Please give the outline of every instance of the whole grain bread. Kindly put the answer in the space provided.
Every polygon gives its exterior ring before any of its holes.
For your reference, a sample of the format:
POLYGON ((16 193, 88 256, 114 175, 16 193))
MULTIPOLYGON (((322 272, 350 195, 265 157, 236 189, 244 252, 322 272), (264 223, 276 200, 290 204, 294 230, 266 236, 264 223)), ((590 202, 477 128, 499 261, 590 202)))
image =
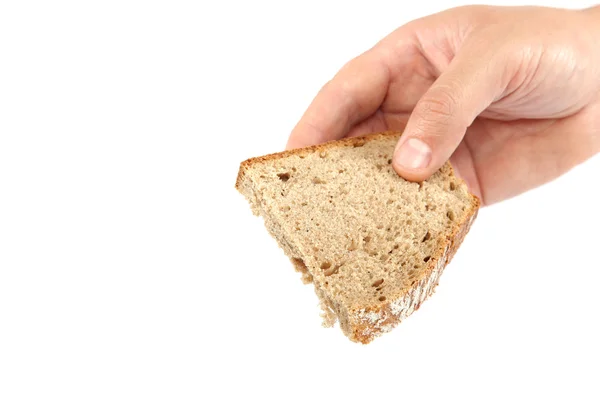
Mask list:
POLYGON ((266 227, 303 277, 305 283, 313 283, 322 306, 325 325, 332 326, 337 320, 345 334, 353 341, 368 343, 383 332, 387 332, 418 308, 433 291, 446 265, 452 258, 477 215, 479 200, 469 193, 464 182, 454 175, 450 163, 446 164, 428 180, 420 183, 409 182, 398 176, 391 166, 391 156, 401 132, 385 132, 364 137, 346 139, 246 160, 240 166, 236 187, 249 201, 254 213, 263 217, 266 227))

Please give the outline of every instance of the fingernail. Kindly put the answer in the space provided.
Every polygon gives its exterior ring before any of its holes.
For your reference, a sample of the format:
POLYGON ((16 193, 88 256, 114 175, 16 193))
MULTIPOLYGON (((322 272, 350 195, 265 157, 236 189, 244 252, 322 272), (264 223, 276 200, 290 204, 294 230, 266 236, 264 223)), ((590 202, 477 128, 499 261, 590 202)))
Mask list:
POLYGON ((402 144, 399 149, 396 150, 394 161, 400 166, 407 169, 421 169, 425 168, 430 164, 432 156, 432 152, 430 147, 427 144, 420 140, 412 137, 402 144))

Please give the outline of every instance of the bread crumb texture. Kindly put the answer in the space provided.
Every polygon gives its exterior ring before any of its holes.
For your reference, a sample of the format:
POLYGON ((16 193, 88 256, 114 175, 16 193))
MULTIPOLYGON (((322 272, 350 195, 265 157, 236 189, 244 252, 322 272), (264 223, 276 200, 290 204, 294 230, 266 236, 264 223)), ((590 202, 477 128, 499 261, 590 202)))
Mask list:
POLYGON ((355 342, 368 343, 381 334, 387 332, 418 308, 433 291, 446 265, 451 259, 477 215, 479 200, 469 193, 463 181, 456 177, 448 163, 429 179, 421 183, 409 182, 398 176, 391 166, 391 157, 400 132, 385 132, 364 137, 347 139, 247 160, 241 164, 236 187, 248 200, 254 213, 263 217, 266 227, 290 259, 305 283, 313 283, 323 311, 324 326, 333 326, 337 319, 345 335, 355 342))

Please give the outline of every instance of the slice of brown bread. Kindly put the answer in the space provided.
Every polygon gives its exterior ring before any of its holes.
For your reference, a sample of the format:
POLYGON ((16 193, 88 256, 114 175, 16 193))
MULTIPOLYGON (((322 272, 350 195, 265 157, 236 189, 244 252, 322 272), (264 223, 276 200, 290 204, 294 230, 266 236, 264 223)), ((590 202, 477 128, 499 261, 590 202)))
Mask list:
POLYGON ((254 214, 263 216, 267 228, 302 275, 305 283, 312 282, 324 311, 325 324, 332 325, 338 319, 343 331, 351 340, 366 343, 382 333, 387 332, 418 308, 433 291, 446 264, 450 261, 477 215, 479 200, 468 192, 466 185, 454 175, 449 162, 427 181, 420 183, 409 182, 398 176, 391 166, 391 157, 400 132, 385 132, 359 138, 352 138, 246 160, 240 166, 236 187, 249 201, 254 214))

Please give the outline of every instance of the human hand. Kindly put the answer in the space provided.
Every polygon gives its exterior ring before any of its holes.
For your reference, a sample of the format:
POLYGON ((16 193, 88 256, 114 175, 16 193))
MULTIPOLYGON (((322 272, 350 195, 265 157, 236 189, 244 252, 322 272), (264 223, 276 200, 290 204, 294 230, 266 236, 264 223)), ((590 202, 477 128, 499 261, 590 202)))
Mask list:
POLYGON ((369 50, 347 64, 322 88, 290 135, 287 148, 296 148, 336 139, 387 130, 405 130, 395 150, 392 165, 401 176, 414 181, 425 180, 449 159, 457 172, 466 182, 472 192, 487 205, 512 197, 551 180, 600 151, 600 9, 572 10, 531 7, 503 7, 469 6, 449 10, 413 21, 399 28, 369 50))

